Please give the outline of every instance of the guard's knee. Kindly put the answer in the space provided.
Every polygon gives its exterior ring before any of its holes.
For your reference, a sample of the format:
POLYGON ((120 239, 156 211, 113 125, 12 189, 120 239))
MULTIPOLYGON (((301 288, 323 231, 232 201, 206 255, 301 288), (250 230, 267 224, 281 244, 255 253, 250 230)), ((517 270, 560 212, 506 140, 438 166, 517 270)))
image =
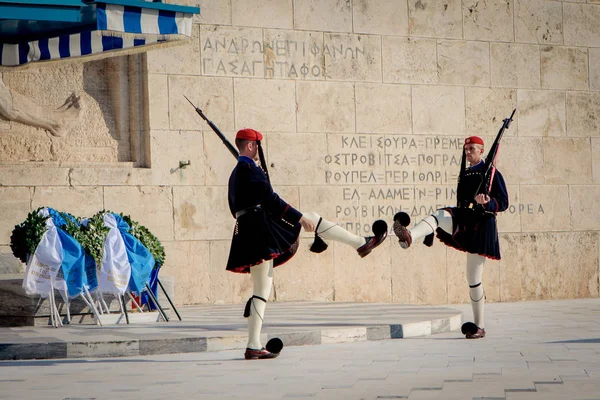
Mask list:
POLYGON ((247 302, 245 307, 243 316, 246 318, 247 318, 250 316, 253 299, 257 299, 264 302, 265 303, 267 303, 267 300, 260 296, 254 295, 252 296, 251 296, 247 302))
POLYGON ((469 295, 472 302, 478 302, 485 298, 485 292, 483 288, 482 286, 481 288, 481 295, 475 298, 473 298, 473 294, 477 295, 478 290, 473 290, 478 288, 483 285, 480 281, 479 283, 473 285, 469 285, 470 289, 470 291, 469 295))

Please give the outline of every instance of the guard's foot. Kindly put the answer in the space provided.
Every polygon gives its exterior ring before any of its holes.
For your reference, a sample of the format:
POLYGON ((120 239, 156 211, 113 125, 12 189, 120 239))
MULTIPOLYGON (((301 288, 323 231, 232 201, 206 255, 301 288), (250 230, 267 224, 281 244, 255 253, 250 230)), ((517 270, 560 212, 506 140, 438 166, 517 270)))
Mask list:
POLYGON ((466 339, 475 339, 484 338, 486 334, 485 329, 482 328, 478 328, 476 332, 476 333, 470 335, 466 335, 466 339))
POLYGON ((486 333, 484 328, 480 328, 474 323, 472 322, 467 322, 463 324, 461 328, 461 332, 464 334, 467 339, 475 339, 484 338, 486 333))
POLYGON ((272 353, 267 350, 264 348, 258 350, 256 349, 246 348, 245 354, 244 355, 246 360, 265 359, 270 359, 278 357, 279 353, 272 353))
POLYGON ((412 243, 412 237, 410 231, 406 228, 410 223, 410 217, 407 213, 403 212, 398 212, 394 217, 394 222, 393 229, 396 236, 398 237, 400 246, 404 249, 407 249, 412 243))
POLYGON ((388 227, 386 222, 382 220, 378 220, 373 223, 372 229, 375 236, 365 237, 366 243, 357 249, 357 251, 360 257, 363 258, 368 255, 371 251, 382 243, 383 243, 387 236, 387 231, 388 227))

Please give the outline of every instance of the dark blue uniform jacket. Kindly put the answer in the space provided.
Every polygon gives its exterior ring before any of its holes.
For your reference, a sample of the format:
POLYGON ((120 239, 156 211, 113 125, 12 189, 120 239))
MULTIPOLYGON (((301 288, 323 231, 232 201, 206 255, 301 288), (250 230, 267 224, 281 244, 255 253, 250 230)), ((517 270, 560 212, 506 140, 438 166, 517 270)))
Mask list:
POLYGON ((229 191, 228 198, 230 211, 237 220, 233 235, 228 262, 226 269, 233 272, 244 273, 250 273, 250 267, 272 259, 275 266, 281 265, 293 257, 297 249, 301 226, 299 222, 302 214, 284 201, 276 194, 262 169, 255 164, 249 157, 241 156, 229 179, 229 191))
MULTIPOLYGON (((508 194, 504 179, 500 172, 496 170, 489 193, 490 200, 487 204, 473 208, 449 207, 444 209, 452 215, 453 225, 453 233, 449 234, 438 227, 436 236, 444 243, 459 250, 497 260, 501 259, 496 219, 496 214, 506 210, 509 205, 508 194)), ((484 170, 485 163, 483 161, 478 164, 469 168, 466 172, 480 172, 484 170)))

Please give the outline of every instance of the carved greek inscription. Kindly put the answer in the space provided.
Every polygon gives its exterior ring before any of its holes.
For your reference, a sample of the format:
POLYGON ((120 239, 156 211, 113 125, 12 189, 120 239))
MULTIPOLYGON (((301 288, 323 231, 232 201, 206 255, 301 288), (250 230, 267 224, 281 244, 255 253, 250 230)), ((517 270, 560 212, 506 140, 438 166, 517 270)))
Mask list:
POLYGON ((254 40, 247 37, 216 33, 202 39, 202 57, 201 62, 203 74, 208 75, 303 79, 324 79, 328 77, 325 62, 325 56, 337 61, 369 64, 370 56, 363 43, 356 45, 348 45, 330 42, 323 43, 322 38, 317 39, 293 40, 282 38, 278 38, 263 40, 254 40))
MULTIPOLYGON (((456 205, 456 185, 462 157, 462 138, 444 137, 426 137, 367 135, 341 135, 335 137, 330 146, 331 151, 323 159, 328 167, 324 172, 324 182, 329 185, 340 186, 335 206, 335 218, 346 229, 357 234, 364 235, 370 234, 372 221, 382 219, 390 223, 397 212, 402 211, 407 212, 415 222, 440 208, 456 205)), ((533 214, 544 213, 544 206, 540 204, 511 204, 506 212, 512 214, 533 214)))

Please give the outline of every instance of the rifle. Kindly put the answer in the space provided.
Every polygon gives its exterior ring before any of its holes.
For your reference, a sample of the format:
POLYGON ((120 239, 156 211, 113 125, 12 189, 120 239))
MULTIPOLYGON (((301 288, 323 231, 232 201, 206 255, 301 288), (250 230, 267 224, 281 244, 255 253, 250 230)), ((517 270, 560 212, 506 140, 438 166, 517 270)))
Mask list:
POLYGON ((223 134, 216 126, 216 125, 207 118, 201 109, 197 107, 184 95, 184 96, 189 103, 194 107, 196 112, 200 115, 202 119, 204 119, 221 140, 231 153, 236 159, 239 157, 239 153, 237 149, 231 144, 223 134))
POLYGON ((483 194, 488 195, 492 185, 496 169, 495 164, 500 145, 500 141, 505 130, 508 129, 516 110, 515 108, 509 118, 503 120, 503 123, 486 157, 483 170, 475 176, 467 177, 466 172, 466 157, 464 151, 463 152, 458 182, 457 195, 457 207, 462 208, 477 208, 481 209, 482 207, 475 203, 474 198, 477 194, 483 194), (468 180, 461 186, 461 181, 468 178, 468 180), (476 187, 475 191, 470 190, 476 187))
POLYGON ((483 194, 488 195, 492 184, 496 169, 494 165, 495 165, 500 145, 500 141, 503 135, 505 130, 509 128, 511 122, 516 111, 516 107, 511 114, 510 117, 503 120, 503 124, 500 129, 493 144, 492 145, 485 160, 484 169, 484 178, 477 189, 476 193, 480 193, 481 184, 486 183, 484 189, 483 194))

